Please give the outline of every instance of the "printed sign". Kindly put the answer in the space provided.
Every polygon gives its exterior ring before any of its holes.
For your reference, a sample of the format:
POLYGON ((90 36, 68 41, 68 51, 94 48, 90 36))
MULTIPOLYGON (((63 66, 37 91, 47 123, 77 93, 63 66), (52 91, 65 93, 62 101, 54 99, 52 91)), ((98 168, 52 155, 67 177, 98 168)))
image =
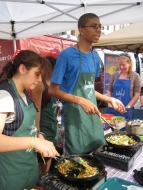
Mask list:
POLYGON ((109 84, 111 75, 116 71, 118 70, 117 64, 119 55, 113 54, 109 54, 105 53, 104 60, 104 94, 106 94, 108 89, 109 84))

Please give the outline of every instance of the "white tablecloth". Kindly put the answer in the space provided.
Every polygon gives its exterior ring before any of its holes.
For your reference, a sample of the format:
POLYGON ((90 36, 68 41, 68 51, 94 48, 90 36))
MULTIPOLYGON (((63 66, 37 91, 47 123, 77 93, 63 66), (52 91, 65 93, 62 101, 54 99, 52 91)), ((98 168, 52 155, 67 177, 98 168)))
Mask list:
POLYGON ((122 178, 122 179, 132 182, 137 183, 134 178, 133 176, 134 174, 133 170, 140 170, 141 167, 143 167, 143 146, 142 148, 142 152, 134 162, 133 165, 128 172, 124 171, 108 166, 106 166, 107 175, 107 179, 114 177, 122 178))

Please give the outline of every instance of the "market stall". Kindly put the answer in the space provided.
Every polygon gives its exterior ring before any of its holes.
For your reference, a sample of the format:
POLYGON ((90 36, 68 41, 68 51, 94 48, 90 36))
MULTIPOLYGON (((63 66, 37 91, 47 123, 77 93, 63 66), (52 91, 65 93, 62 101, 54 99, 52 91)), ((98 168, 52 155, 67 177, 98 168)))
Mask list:
POLYGON ((143 51, 143 32, 142 34, 143 28, 143 22, 138 22, 136 23, 130 24, 129 26, 122 28, 119 30, 115 31, 111 33, 100 37, 100 38, 98 42, 99 43, 95 43, 94 42, 93 47, 98 48, 107 49, 113 51, 120 51, 137 53, 142 53, 143 51))

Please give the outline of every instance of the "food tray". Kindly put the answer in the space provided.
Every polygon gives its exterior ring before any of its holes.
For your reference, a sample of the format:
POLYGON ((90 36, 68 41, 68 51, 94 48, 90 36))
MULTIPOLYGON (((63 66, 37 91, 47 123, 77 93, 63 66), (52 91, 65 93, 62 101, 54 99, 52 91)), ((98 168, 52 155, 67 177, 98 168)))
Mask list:
POLYGON ((143 189, 143 186, 141 186, 137 184, 130 182, 119 178, 113 177, 115 178, 110 178, 97 190, 127 190, 127 188, 122 186, 123 185, 129 186, 132 185, 139 187, 142 187, 143 189))
POLYGON ((141 142, 143 142, 143 136, 140 136, 141 142))

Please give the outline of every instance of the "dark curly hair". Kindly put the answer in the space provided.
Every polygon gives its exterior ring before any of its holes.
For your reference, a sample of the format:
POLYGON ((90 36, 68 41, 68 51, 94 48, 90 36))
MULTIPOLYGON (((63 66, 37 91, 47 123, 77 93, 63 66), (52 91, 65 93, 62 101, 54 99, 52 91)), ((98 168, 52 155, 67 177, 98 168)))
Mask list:
POLYGON ((9 61, 3 68, 2 72, 0 74, 0 80, 11 78, 17 73, 18 69, 21 64, 25 65, 26 69, 29 70, 33 67, 39 67, 39 70, 42 72, 44 66, 43 61, 43 59, 36 53, 30 50, 21 50, 15 57, 13 60, 14 61, 9 61))

